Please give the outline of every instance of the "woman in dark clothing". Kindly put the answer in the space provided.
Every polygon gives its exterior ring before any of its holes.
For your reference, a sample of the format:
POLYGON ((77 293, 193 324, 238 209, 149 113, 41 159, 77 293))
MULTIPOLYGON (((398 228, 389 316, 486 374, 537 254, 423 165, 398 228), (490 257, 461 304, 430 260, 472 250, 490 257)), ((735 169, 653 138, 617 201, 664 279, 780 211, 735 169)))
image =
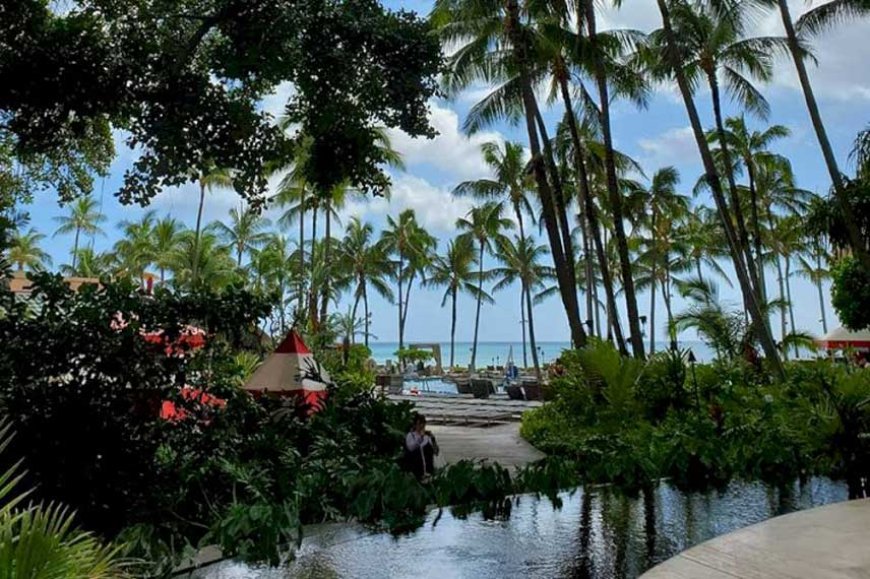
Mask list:
POLYGON ((419 413, 415 413, 411 430, 407 433, 405 441, 405 451, 404 455, 406 467, 419 481, 431 476, 434 472, 434 457, 439 451, 435 438, 430 431, 426 430, 426 418, 419 413))

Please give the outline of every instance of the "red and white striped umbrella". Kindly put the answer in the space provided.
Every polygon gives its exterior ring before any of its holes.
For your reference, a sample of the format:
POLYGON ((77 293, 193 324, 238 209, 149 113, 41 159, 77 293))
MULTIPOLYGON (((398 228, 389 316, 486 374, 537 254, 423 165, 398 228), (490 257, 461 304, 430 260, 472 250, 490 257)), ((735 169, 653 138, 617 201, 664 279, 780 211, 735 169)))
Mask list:
POLYGON ((291 330, 276 349, 257 369, 242 388, 253 393, 265 393, 281 396, 300 396, 309 405, 315 407, 327 396, 327 385, 330 381, 328 373, 316 360, 299 335, 295 330, 291 330))

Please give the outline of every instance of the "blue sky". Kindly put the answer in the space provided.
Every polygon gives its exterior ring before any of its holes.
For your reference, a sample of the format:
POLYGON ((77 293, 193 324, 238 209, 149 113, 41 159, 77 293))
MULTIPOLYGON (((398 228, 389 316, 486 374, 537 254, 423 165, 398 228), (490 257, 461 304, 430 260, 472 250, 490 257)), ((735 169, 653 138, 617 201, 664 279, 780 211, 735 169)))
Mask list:
MULTIPOLYGON (((393 176, 393 199, 351 203, 344 216, 357 215, 380 228, 386 217, 409 207, 417 211, 418 219, 445 244, 455 234, 454 221, 468 211, 470 202, 451 198, 449 191, 460 181, 488 175, 477 150, 484 141, 508 139, 526 143, 522 132, 513 126, 497 125, 487 132, 469 137, 462 134, 459 127, 468 109, 483 93, 474 89, 450 102, 432 101, 430 117, 440 136, 432 140, 414 140, 396 131, 391 135, 395 146, 404 156, 408 171, 393 176)), ((870 53, 870 23, 864 22, 838 28, 815 42, 819 67, 810 71, 829 134, 842 168, 851 170, 846 160, 853 138, 870 120, 870 68, 866 64, 866 54, 870 53)), ((702 170, 682 104, 673 88, 661 87, 645 110, 638 110, 628 103, 618 103, 614 108, 613 127, 616 146, 637 159, 649 175, 662 166, 676 166, 682 177, 681 189, 688 194, 702 170)), ((750 120, 755 127, 776 123, 788 126, 793 134, 779 143, 777 150, 792 160, 800 187, 824 194, 828 181, 791 63, 784 59, 777 64, 775 80, 762 88, 772 108, 768 121, 750 120)), ((109 178, 97 182, 95 194, 108 218, 107 236, 94 239, 96 250, 108 249, 117 237, 117 221, 138 218, 143 212, 142 208, 121 206, 114 197, 124 171, 136 157, 121 144, 109 178)), ((444 340, 449 338, 450 312, 440 308, 441 291, 414 289, 406 334, 407 340, 444 340)), ((520 340, 519 291, 515 287, 496 295, 496 305, 484 307, 480 334, 483 341, 520 340)), ((632 0, 620 12, 608 11, 603 14, 604 27, 652 30, 660 25, 654 0, 632 0)), ((150 207, 194 225, 197 199, 196 188, 193 184, 161 193, 150 207)), ((797 329, 821 334, 818 303, 814 287, 797 277, 793 282, 797 329)), ((536 308, 536 332, 541 341, 567 341, 568 332, 559 300, 555 298, 536 308)), ((30 209, 33 227, 49 235, 55 228, 54 217, 62 212, 52 192, 39 194, 30 209)), ((395 307, 375 299, 373 332, 380 340, 393 341, 397 338, 395 307)), ((228 210, 239 203, 233 192, 215 191, 208 199, 205 220, 225 219, 228 210)), ((460 304, 458 340, 471 340, 473 330, 474 303, 466 298, 460 304)), ((49 237, 45 244, 57 264, 68 262, 71 238, 49 237)), ((758 20, 755 35, 782 34, 777 12, 758 20)), ((427 13, 432 3, 426 0, 386 1, 387 6, 427 13)), ((277 112, 290 87, 283 87, 263 105, 277 112)), ((696 100, 708 127, 711 120, 708 94, 700 92, 696 100)), ((722 299, 739 305, 739 294, 720 282, 722 299)), ((795 18, 808 7, 803 0, 790 2, 795 18)), ((837 323, 826 294, 829 326, 837 323)), ((648 307, 649 295, 638 297, 644 315, 648 307)), ((562 112, 557 109, 547 112, 552 121, 562 112)), ((657 319, 663 320, 664 304, 659 304, 657 319)), ((769 288, 776 284, 772 272, 768 272, 769 288)), ((674 309, 679 312, 684 304, 678 299, 674 309)), ((727 111, 736 112, 727 102, 727 111)))

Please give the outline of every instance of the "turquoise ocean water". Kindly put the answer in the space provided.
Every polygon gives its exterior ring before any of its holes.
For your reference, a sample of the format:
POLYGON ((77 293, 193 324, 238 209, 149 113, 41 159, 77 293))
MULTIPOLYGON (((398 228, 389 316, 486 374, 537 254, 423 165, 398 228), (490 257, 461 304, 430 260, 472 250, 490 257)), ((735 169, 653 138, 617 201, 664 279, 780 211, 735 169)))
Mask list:
MULTIPOLYGON (((523 367, 523 349, 522 342, 479 342, 476 365, 479 367, 504 365, 512 349, 515 364, 523 367)), ((398 342, 370 342, 373 360, 381 364, 388 360, 396 361, 395 353, 398 348, 398 342)), ((569 347, 569 342, 538 342, 539 356, 539 361, 544 364, 552 361, 565 349, 569 347)), ((680 348, 691 348, 699 361, 710 361, 713 357, 713 353, 704 343, 696 341, 679 341, 680 348)), ((456 342, 455 347, 455 358, 454 365, 459 366, 466 366, 470 363, 472 342, 456 342)), ((450 342, 441 342, 442 362, 445 367, 450 364, 450 342)), ((527 367, 532 365, 531 352, 527 344, 527 367)), ((666 342, 657 343, 657 350, 665 350, 668 346, 666 342)), ((416 342, 408 341, 406 346, 416 342)))

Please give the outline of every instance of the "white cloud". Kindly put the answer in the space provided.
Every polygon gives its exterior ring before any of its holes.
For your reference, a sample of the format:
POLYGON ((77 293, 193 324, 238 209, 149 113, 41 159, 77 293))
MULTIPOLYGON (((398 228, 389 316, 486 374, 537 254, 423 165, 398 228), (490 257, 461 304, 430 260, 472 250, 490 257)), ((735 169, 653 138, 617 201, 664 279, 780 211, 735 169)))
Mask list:
POLYGON ((414 209, 419 223, 433 234, 446 234, 455 230, 455 223, 457 219, 466 215, 473 204, 469 199, 458 199, 453 196, 448 188, 434 186, 423 178, 408 174, 403 174, 393 178, 393 185, 390 199, 382 198, 372 198, 365 201, 356 201, 349 204, 342 213, 342 222, 349 216, 355 215, 363 219, 382 219, 389 215, 394 217, 406 209, 414 209))
POLYGON ((685 127, 669 129, 654 138, 642 138, 638 140, 638 145, 642 151, 640 161, 643 166, 652 169, 672 165, 683 165, 687 163, 697 164, 699 160, 699 155, 697 151, 697 147, 691 127, 685 127))
POLYGON ((454 184, 458 181, 486 177, 489 173, 480 155, 480 145, 490 141, 504 141, 504 137, 498 132, 482 132, 467 137, 460 131, 459 116, 455 111, 432 102, 430 106, 429 121, 438 133, 434 139, 414 138, 399 130, 388 130, 393 147, 401 153, 410 170, 417 166, 429 166, 439 171, 444 181, 454 184))
POLYGON ((286 102, 295 94, 295 86, 287 80, 279 84, 273 92, 262 99, 261 104, 262 110, 277 119, 284 114, 286 102))

